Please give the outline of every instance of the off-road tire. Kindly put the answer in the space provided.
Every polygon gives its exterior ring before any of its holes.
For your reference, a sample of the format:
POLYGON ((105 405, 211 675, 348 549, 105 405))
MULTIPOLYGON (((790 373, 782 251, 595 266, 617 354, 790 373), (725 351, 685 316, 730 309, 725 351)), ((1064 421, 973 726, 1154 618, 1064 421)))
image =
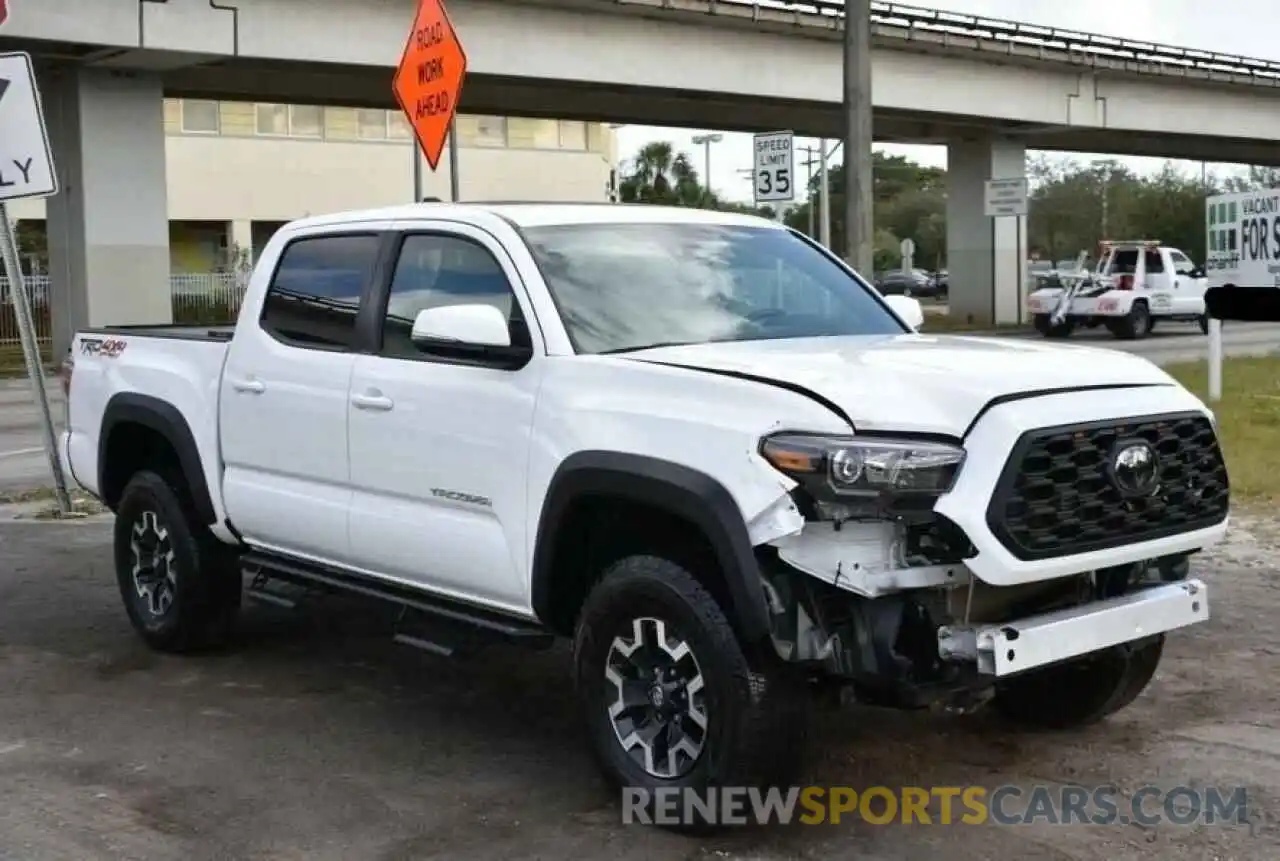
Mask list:
POLYGON ((1161 659, 1165 638, 1163 634, 1154 637, 1109 648, 1075 660, 1028 672, 998 684, 992 704, 995 710, 1010 722, 1032 729, 1060 730, 1086 726, 1098 722, 1130 705, 1150 683, 1161 659))
POLYGON ((1051 314, 1035 314, 1033 318, 1033 324, 1036 330, 1043 336, 1047 338, 1068 338, 1075 328, 1075 323, 1069 319, 1055 326, 1051 321, 1051 314))
POLYGON ((241 601, 242 583, 234 549, 219 541, 197 517, 188 491, 178 482, 151 471, 140 471, 130 479, 116 508, 114 535, 114 558, 119 589, 130 621, 143 640, 156 651, 181 653, 219 647, 229 640, 241 601), (135 537, 151 541, 151 534, 165 533, 163 548, 171 563, 165 563, 165 575, 172 569, 172 582, 167 586, 171 598, 162 612, 155 612, 151 597, 141 595, 135 577, 135 537))
MULTIPOLYGON (((811 714, 811 699, 805 686, 778 657, 766 640, 764 649, 743 648, 721 607, 704 586, 681 564, 656 556, 635 555, 613 563, 590 593, 580 615, 574 642, 574 680, 579 705, 594 757, 606 778, 614 787, 647 790, 648 801, 659 787, 680 787, 702 792, 712 787, 786 785, 803 764, 811 714), (615 685, 605 677, 616 639, 632 636, 634 620, 642 618, 662 620, 668 639, 687 643, 703 679, 703 704, 707 725, 702 750, 687 773, 664 778, 652 775, 625 750, 608 708, 617 698, 615 685)), ((697 818, 691 820, 656 822, 669 827, 702 829, 712 825, 697 818)), ((641 806, 652 814, 652 804, 641 806)))
POLYGON ((1128 314, 1124 317, 1108 322, 1108 328, 1117 339, 1124 340, 1138 340, 1148 336, 1154 327, 1154 319, 1146 302, 1142 300, 1134 301, 1128 314))

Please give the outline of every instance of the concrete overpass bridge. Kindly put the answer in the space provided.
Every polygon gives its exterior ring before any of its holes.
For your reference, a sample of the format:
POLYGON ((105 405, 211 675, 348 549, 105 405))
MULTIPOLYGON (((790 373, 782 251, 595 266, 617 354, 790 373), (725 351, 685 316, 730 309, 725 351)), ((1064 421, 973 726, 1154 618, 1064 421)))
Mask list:
MULTIPOLYGON (((164 320, 169 299, 137 286, 167 284, 167 225, 165 211, 161 95, 391 107, 390 72, 399 56, 412 15, 413 0, 15 0, 0 46, 29 50, 39 58, 55 145, 68 190, 49 204, 50 236, 65 244, 53 292, 66 328, 87 322, 164 320)), ((1026 233, 1010 218, 993 224, 981 214, 984 179, 1023 175, 1026 147, 1280 165, 1280 63, 895 5, 874 4, 874 111, 878 140, 946 144, 949 150, 948 255, 955 311, 1000 321, 1019 318, 1026 233)), ((802 4, 717 0, 450 0, 450 14, 468 50, 470 74, 461 101, 462 111, 753 131, 790 127, 807 136, 842 136, 842 3, 818 0, 802 4)))

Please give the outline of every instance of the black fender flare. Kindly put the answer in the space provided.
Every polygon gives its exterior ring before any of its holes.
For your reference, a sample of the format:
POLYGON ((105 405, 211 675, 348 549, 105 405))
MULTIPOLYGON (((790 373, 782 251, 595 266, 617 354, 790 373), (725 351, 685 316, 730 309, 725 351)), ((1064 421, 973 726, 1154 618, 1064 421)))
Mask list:
POLYGON ((98 444, 98 473, 100 494, 106 494, 107 454, 113 430, 122 423, 133 423, 149 428, 162 436, 172 447, 176 454, 197 514, 203 523, 214 524, 217 519, 209 489, 202 468, 199 451, 192 432, 186 420, 176 407, 158 398, 133 392, 120 392, 111 397, 104 411, 98 444))
POLYGON ((540 619, 550 619, 555 591, 555 572, 551 569, 560 540, 574 540, 559 529, 572 502, 584 494, 605 494, 658 508, 686 520, 701 530, 709 541, 725 579, 732 606, 725 608, 738 632, 748 642, 764 637, 770 630, 768 609, 759 567, 740 508, 728 490, 713 477, 689 467, 648 456, 592 450, 575 453, 562 462, 549 483, 538 525, 532 568, 531 594, 533 609, 540 619))

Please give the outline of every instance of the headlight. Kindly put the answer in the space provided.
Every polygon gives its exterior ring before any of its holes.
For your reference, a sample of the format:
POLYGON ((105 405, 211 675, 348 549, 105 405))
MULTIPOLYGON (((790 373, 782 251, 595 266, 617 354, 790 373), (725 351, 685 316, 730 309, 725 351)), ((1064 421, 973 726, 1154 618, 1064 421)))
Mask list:
POLYGON ((951 489, 965 456, 964 448, 942 443, 920 441, 818 436, 783 432, 766 438, 761 442, 761 453, 773 466, 797 481, 812 498, 817 507, 816 515, 822 519, 840 519, 886 512, 886 508, 930 509, 935 498, 951 489))

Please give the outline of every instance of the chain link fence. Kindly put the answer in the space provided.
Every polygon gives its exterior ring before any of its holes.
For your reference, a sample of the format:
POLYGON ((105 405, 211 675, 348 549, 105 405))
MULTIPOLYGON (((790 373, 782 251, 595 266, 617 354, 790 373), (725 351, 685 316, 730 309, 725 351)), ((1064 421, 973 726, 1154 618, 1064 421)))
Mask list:
MULTIPOLYGON (((192 273, 171 275, 170 284, 173 319, 176 324, 203 325, 222 325, 234 322, 244 294, 244 280, 235 273, 192 273)), ((51 341, 49 278, 45 276, 29 276, 24 279, 39 340, 46 348, 51 341)), ((21 345, 12 293, 7 277, 0 276, 0 347, 21 345)))

